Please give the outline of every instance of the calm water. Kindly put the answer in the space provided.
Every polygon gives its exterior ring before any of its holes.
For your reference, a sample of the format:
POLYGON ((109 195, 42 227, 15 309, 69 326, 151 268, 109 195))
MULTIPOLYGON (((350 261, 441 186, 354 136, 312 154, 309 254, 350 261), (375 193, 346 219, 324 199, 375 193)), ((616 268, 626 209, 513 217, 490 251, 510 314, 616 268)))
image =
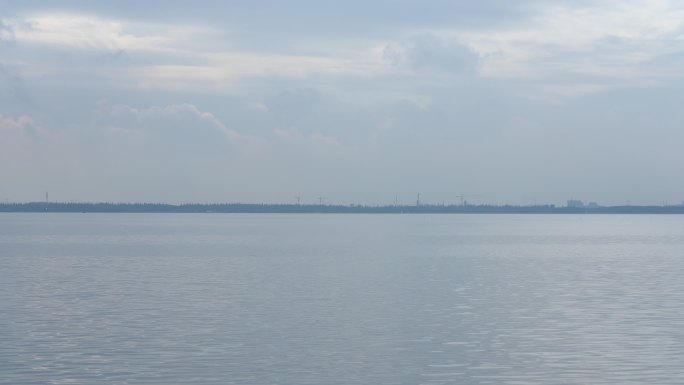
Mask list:
POLYGON ((0 384, 11 384, 463 384, 684 384, 684 216, 512 215, 382 215, 0 214, 0 384))

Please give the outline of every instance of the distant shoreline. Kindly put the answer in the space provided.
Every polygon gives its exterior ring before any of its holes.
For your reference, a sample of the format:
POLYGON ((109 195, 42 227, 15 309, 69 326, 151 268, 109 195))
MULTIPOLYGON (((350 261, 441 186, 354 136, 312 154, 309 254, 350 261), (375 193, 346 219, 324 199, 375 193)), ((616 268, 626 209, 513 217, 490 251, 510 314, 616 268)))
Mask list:
POLYGON ((184 204, 176 205, 161 203, 91 203, 29 202, 27 203, 0 203, 0 212, 97 213, 255 213, 284 214, 291 213, 312 214, 316 213, 331 214, 684 214, 684 206, 609 206, 587 207, 561 207, 553 205, 520 206, 506 205, 384 205, 380 206, 358 205, 323 205, 226 203, 220 204, 184 204))

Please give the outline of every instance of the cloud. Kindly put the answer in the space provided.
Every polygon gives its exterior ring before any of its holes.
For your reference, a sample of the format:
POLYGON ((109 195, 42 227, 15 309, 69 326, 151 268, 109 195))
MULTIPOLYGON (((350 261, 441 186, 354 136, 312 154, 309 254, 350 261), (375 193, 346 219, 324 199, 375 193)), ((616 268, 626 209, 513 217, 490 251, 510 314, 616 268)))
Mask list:
POLYGON ((184 1, 173 0, 165 1, 161 11, 157 2, 143 2, 132 0, 121 0, 114 3, 98 0, 83 0, 51 2, 24 0, 13 5, 13 12, 26 14, 63 12, 101 14, 121 19, 138 20, 150 20, 161 19, 174 23, 186 23, 224 26, 242 39, 254 44, 269 44, 268 41, 285 42, 294 37, 298 40, 321 37, 327 38, 357 36, 377 36, 408 28, 459 26, 466 28, 487 28, 521 22, 529 17, 530 10, 534 10, 539 0, 520 0, 515 2, 504 0, 479 1, 475 0, 462 0, 457 2, 438 0, 419 1, 405 0, 347 1, 343 2, 326 0, 293 0, 286 3, 276 2, 228 2, 216 0, 203 1, 201 6, 190 6, 184 1))
POLYGON ((431 71, 441 71, 454 74, 474 74, 479 64, 479 56, 466 45, 456 41, 452 41, 429 35, 425 35, 400 43, 387 45, 383 52, 383 57, 397 67, 403 67, 422 72, 431 71))
POLYGON ((3 105, 7 108, 13 105, 22 104, 31 104, 31 98, 27 90, 23 79, 16 67, 4 64, 0 60, 0 100, 4 100, 3 105))
POLYGON ((16 40, 22 49, 17 51, 17 58, 22 58, 25 67, 54 81, 77 85, 86 81, 104 83, 115 81, 117 85, 140 89, 205 90, 229 89, 239 93, 247 86, 241 82, 256 78, 275 77, 295 79, 306 79, 319 76, 334 77, 356 76, 365 77, 384 71, 386 67, 371 47, 343 51, 314 49, 309 52, 286 52, 275 50, 259 50, 252 47, 240 47, 237 41, 225 31, 213 27, 113 19, 105 17, 61 12, 41 14, 14 20, 7 26, 15 31, 16 40), (77 76, 86 72, 88 76, 77 76))
POLYGON ((27 116, 9 117, 4 116, 0 115, 0 129, 4 132, 19 132, 26 133, 30 135, 37 135, 42 131, 37 124, 32 118, 27 116))
POLYGON ((55 142, 57 135, 44 127, 40 124, 32 117, 23 115, 15 116, 4 116, 0 114, 0 150, 12 152, 17 151, 37 145, 43 145, 55 142))
POLYGON ((632 81, 640 82, 646 77, 654 78, 658 75, 638 66, 681 45, 684 28, 684 10, 676 7, 667 1, 643 1, 639 0, 619 3, 603 2, 579 6, 561 3, 544 3, 539 9, 539 17, 530 23, 506 30, 481 32, 475 31, 464 32, 452 31, 451 35, 457 35, 469 43, 482 57, 482 72, 483 76, 537 78, 584 75, 627 82, 632 81))
MULTIPOLYGON (((376 82, 393 75, 415 75, 413 79, 402 81, 414 89, 421 84, 439 84, 445 76, 472 76, 511 79, 527 79, 530 85, 520 93, 534 93, 539 100, 550 94, 559 99, 603 91, 617 83, 643 84, 649 79, 658 81, 669 76, 678 76, 671 65, 664 74, 646 63, 656 63, 655 58, 671 54, 684 35, 683 13, 666 2, 633 1, 625 4, 555 2, 539 4, 529 1, 513 6, 487 6, 468 1, 454 8, 485 20, 488 13, 500 22, 495 24, 443 23, 429 24, 427 15, 417 11, 413 18, 398 18, 365 36, 350 30, 345 38, 334 33, 327 41, 324 33, 302 37, 289 29, 276 38, 290 40, 281 46, 250 44, 242 23, 228 28, 218 24, 199 25, 190 15, 184 23, 163 23, 153 19, 117 18, 111 16, 47 11, 12 20, 8 26, 13 29, 18 43, 33 48, 33 55, 22 58, 25 66, 35 72, 50 74, 50 80, 78 85, 87 80, 96 84, 115 82, 117 86, 146 90, 240 93, 252 90, 259 79, 292 79, 304 82, 333 84, 333 88, 342 89, 348 79, 371 79, 376 82), (576 76, 584 76, 581 87, 565 87, 563 83, 576 76), (100 52, 95 60, 84 59, 75 52, 100 52), (497 9, 510 17, 519 17, 515 23, 505 23, 506 17, 497 18, 497 9), (49 49, 57 50, 52 55, 35 60, 38 51, 47 56, 49 49), (86 78, 71 72, 88 73, 86 78)), ((427 6, 455 11, 452 7, 438 2, 427 6)), ((237 13, 254 11, 258 6, 234 9, 237 13)), ((312 12, 324 11, 314 6, 312 12)), ((209 7, 223 8, 217 3, 209 7)))
POLYGON ((106 102, 100 102, 95 114, 95 124, 106 129, 109 133, 127 135, 153 142, 160 141, 166 145, 172 145, 176 147, 192 148, 211 147, 224 148, 240 137, 237 132, 228 128, 210 112, 202 111, 194 105, 188 103, 173 105, 138 108, 125 105, 113 105, 106 102))
POLYGON ((287 55, 280 55, 245 53, 227 53, 211 54, 197 53, 193 55, 197 58, 202 58, 203 64, 182 65, 172 64, 159 64, 139 67, 121 74, 122 80, 126 81, 125 75, 134 74, 135 84, 147 88, 179 90, 208 90, 240 93, 250 88, 250 80, 264 78, 281 78, 305 80, 322 76, 337 78, 348 76, 361 76, 365 77, 382 70, 382 64, 370 61, 366 62, 319 56, 287 55))
POLYGON ((642 69, 654 74, 656 76, 660 75, 663 78, 683 77, 684 73, 684 43, 680 46, 674 46, 672 51, 664 54, 657 55, 641 64, 642 69))
POLYGON ((266 105, 261 102, 251 102, 246 104, 244 108, 248 111, 250 111, 256 113, 268 113, 269 109, 266 105))
MULTIPOLYGON (((177 35, 181 28, 177 27, 171 37, 165 37, 161 34, 168 31, 168 29, 139 26, 124 23, 119 21, 86 15, 58 13, 32 16, 20 21, 14 21, 14 27, 16 38, 23 43, 62 46, 88 50, 164 50, 172 41, 173 35, 177 35)), ((189 33, 188 29, 182 31, 189 33)))
POLYGON ((318 152, 320 154, 327 154, 331 151, 341 150, 343 147, 339 140, 333 136, 325 135, 319 132, 315 132, 310 134, 304 134, 299 130, 292 128, 285 129, 281 128, 273 129, 273 134, 278 141, 282 143, 292 144, 318 152))
POLYGON ((6 24, 0 18, 0 46, 14 43, 15 39, 15 35, 14 30, 10 25, 6 24))

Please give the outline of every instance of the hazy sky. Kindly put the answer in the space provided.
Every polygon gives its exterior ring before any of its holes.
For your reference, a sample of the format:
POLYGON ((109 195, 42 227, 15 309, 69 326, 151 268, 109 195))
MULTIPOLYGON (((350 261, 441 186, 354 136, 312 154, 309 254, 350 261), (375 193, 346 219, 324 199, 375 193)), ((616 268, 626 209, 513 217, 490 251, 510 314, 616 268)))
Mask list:
POLYGON ((458 202, 457 195, 470 194, 472 203, 562 203, 571 198, 608 204, 641 204, 682 203, 684 193, 684 3, 676 1, 421 0, 271 1, 0 1, 0 200, 41 201, 46 190, 57 201, 294 202, 298 194, 304 202, 362 203, 414 202, 419 192, 424 202, 458 202))

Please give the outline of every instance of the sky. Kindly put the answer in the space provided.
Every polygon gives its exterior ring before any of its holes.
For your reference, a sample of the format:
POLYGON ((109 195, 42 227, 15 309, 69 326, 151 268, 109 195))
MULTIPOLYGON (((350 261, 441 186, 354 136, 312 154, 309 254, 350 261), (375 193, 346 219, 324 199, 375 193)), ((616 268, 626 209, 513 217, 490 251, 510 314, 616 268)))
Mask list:
POLYGON ((415 203, 418 192, 425 203, 458 203, 462 194, 471 203, 508 204, 564 204, 569 198, 608 204, 681 204, 684 199, 684 2, 657 0, 595 1, 505 0, 448 0, 132 1, 75 0, 67 1, 0 0, 0 200, 14 202, 43 200, 47 191, 53 201, 294 203, 299 196, 302 203, 371 204, 415 203))

